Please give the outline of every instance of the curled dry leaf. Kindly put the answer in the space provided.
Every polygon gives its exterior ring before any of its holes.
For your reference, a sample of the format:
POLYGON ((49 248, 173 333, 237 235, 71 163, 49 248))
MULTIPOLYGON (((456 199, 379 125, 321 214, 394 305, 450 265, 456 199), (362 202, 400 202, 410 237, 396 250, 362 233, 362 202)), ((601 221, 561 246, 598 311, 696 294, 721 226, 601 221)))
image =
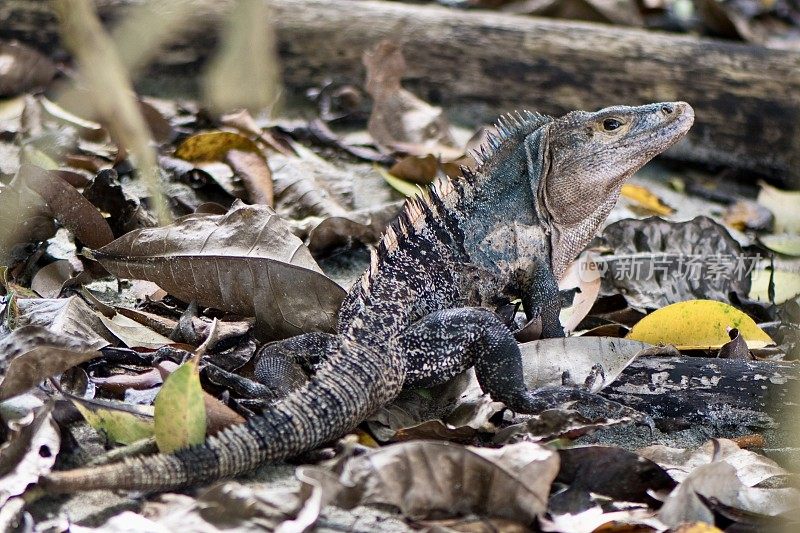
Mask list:
MULTIPOLYGON (((81 138, 97 141, 101 140, 106 136, 106 131, 100 123, 80 117, 70 112, 59 105, 43 96, 39 96, 36 101, 41 107, 41 114, 61 125, 65 125, 75 129, 81 138)), ((83 95, 88 98, 88 94, 83 95)))
POLYGON ((661 465, 676 481, 681 482, 687 478, 689 474, 699 467, 717 461, 723 461, 734 467, 738 478, 748 487, 756 486, 773 477, 786 475, 788 472, 773 460, 749 450, 741 449, 733 439, 712 439, 696 449, 689 449, 673 448, 662 445, 649 446, 636 451, 640 455, 661 465))
POLYGON ((100 315, 96 312, 78 296, 72 296, 68 298, 42 299, 17 299, 19 314, 16 318, 16 323, 18 327, 30 325, 42 327, 56 334, 65 334, 83 340, 95 349, 101 348, 115 342, 115 338, 109 332, 100 319, 100 315))
MULTIPOLYGON (((368 209, 352 211, 348 217, 330 217, 322 219, 307 233, 308 248, 315 257, 322 256, 336 248, 351 245, 354 240, 368 245, 377 243, 385 229, 400 212, 404 203, 400 201, 381 205, 368 209)), ((295 229, 298 225, 292 224, 295 229)))
POLYGON ((22 165, 17 177, 40 196, 46 203, 53 217, 72 232, 80 241, 92 248, 98 248, 107 244, 113 240, 113 235, 108 224, 96 208, 75 189, 60 177, 57 172, 47 171, 28 165, 22 165))
POLYGON ((60 448, 60 435, 58 427, 51 414, 51 406, 43 406, 29 412, 21 417, 8 418, 2 405, 0 405, 0 423, 8 423, 10 435, 6 442, 0 444, 0 509, 4 508, 9 499, 23 493, 28 486, 38 481, 39 476, 50 472, 60 448))
POLYGON ((153 522, 147 525, 147 531, 160 531, 159 527, 163 527, 165 531, 187 530, 214 533, 234 530, 245 531, 273 531, 277 533, 302 533, 310 530, 319 516, 322 507, 321 488, 313 486, 310 480, 301 492, 285 488, 274 488, 230 482, 220 483, 202 491, 196 498, 174 494, 165 495, 159 501, 146 503, 146 514, 153 522))
POLYGON ((169 122, 156 107, 146 101, 140 99, 138 102, 139 109, 149 129, 154 140, 158 143, 165 143, 171 141, 175 136, 175 131, 169 122))
POLYGON ((0 97, 8 97, 26 93, 32 89, 44 87, 55 77, 57 70, 55 66, 48 58, 32 48, 16 42, 11 43, 0 43, 0 97))
POLYGON ((597 392, 614 381, 619 375, 636 357, 641 351, 653 346, 638 340, 622 339, 610 337, 569 337, 565 338, 544 339, 521 344, 524 378, 528 387, 534 389, 550 385, 561 385, 565 371, 574 383, 583 384, 587 378, 593 375, 593 368, 598 364, 603 370, 602 379, 595 380, 591 388, 592 392, 597 392))
POLYGON ((256 316, 258 331, 264 339, 280 338, 310 331, 334 331, 338 309, 344 296, 344 290, 322 273, 306 247, 290 231, 287 225, 268 206, 247 206, 237 202, 226 215, 190 215, 169 226, 131 232, 94 253, 95 257, 111 272, 117 276, 152 281, 183 301, 191 301, 246 316, 256 316))
POLYGON ((677 484, 661 466, 630 451, 614 446, 581 446, 559 450, 561 468, 555 481, 566 484, 569 488, 551 497, 549 511, 553 513, 575 513, 587 510, 595 505, 590 495, 594 494, 606 496, 616 501, 637 502, 656 507, 660 504, 652 495, 671 491, 677 484))
POLYGON ((707 499, 713 498, 723 504, 741 510, 773 516, 796 508, 800 493, 797 488, 759 488, 746 486, 737 475, 737 469, 726 461, 718 461, 697 467, 673 490, 659 511, 658 518, 668 526, 673 528, 682 523, 696 521, 714 523, 714 514, 704 502, 701 496, 707 499))
POLYGON ((467 165, 471 162, 475 163, 471 158, 465 157, 461 154, 452 160, 448 159, 443 159, 433 154, 428 153, 422 156, 412 155, 406 156, 398 160, 388 171, 391 175, 397 178, 420 184, 430 184, 438 177, 444 175, 451 177, 461 176, 461 165, 467 165))
POLYGON ((83 362, 100 356, 97 347, 80 338, 64 334, 55 333, 38 326, 25 326, 17 329, 0 341, 0 369, 4 370, 5 375, 0 385, 0 401, 25 392, 42 381, 83 362))
POLYGON ((223 161, 230 150, 236 150, 259 154, 260 150, 257 144, 245 136, 237 133, 222 131, 214 131, 196 134, 184 140, 175 150, 175 157, 195 163, 213 161, 223 161))
POLYGON ((559 282, 559 290, 578 288, 579 292, 575 295, 571 306, 562 310, 560 317, 565 333, 573 332, 584 318, 588 315, 599 295, 602 281, 602 275, 598 264, 594 261, 595 255, 589 252, 580 255, 567 269, 559 282))
POLYGON ((57 298, 66 282, 73 278, 77 273, 72 263, 66 259, 61 259, 45 266, 38 270, 31 281, 31 289, 35 291, 44 298, 57 298))
POLYGON ((401 79, 407 67, 399 46, 389 41, 382 41, 372 50, 364 53, 363 60, 367 70, 366 87, 373 99, 373 107, 368 123, 368 129, 375 142, 386 147, 393 147, 399 144, 435 145, 440 144, 450 147, 454 145, 449 125, 441 109, 430 105, 421 100, 401 86, 401 79))
POLYGON ((553 451, 532 443, 520 443, 497 449, 465 447, 451 443, 432 441, 414 441, 391 445, 348 459, 338 469, 338 480, 324 469, 306 467, 301 470, 303 478, 316 480, 323 490, 322 500, 348 509, 360 505, 382 504, 396 506, 407 517, 415 520, 470 515, 504 518, 531 525, 538 515, 544 512, 551 484, 559 469, 558 455, 553 451))
POLYGON ((733 328, 728 331, 729 336, 731 340, 720 348, 718 355, 719 358, 726 359, 742 359, 749 360, 753 358, 744 339, 739 333, 738 329, 733 328))
POLYGON ((613 255, 598 258, 605 263, 602 294, 623 294, 629 305, 638 310, 657 309, 676 302, 699 298, 728 301, 731 291, 745 296, 750 291, 750 274, 757 258, 747 255, 724 227, 707 217, 699 216, 690 221, 673 223, 654 217, 641 220, 625 219, 609 225, 603 232, 602 239, 613 251, 613 255))
POLYGON ((347 217, 353 193, 352 175, 341 170, 307 150, 297 146, 300 157, 286 156, 282 154, 272 154, 270 158, 270 167, 273 173, 274 197, 276 210, 282 217, 299 219, 309 216, 334 217, 334 216, 347 217))
POLYGON ((639 215, 654 215, 667 216, 672 214, 675 210, 671 207, 667 205, 657 196, 644 186, 632 184, 624 184, 621 189, 621 196, 630 202, 630 208, 639 215))
POLYGON ((266 161, 260 154, 234 149, 227 152, 225 160, 241 178, 248 193, 251 203, 267 205, 271 207, 275 204, 271 171, 266 161))

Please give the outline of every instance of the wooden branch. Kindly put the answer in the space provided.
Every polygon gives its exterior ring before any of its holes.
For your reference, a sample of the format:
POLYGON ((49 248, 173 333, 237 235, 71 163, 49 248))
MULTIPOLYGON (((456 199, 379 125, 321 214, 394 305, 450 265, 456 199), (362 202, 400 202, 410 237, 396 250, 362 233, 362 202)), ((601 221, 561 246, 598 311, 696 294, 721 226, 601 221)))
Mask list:
MULTIPOLYGON (((791 185, 800 186, 800 53, 716 40, 585 23, 368 0, 273 0, 285 84, 291 96, 328 78, 359 85, 364 81, 361 53, 386 37, 402 43, 409 68, 406 85, 427 100, 446 106, 451 115, 474 124, 493 120, 498 114, 519 108, 531 108, 556 115, 577 108, 594 109, 616 103, 638 104, 666 100, 686 100, 696 108, 696 123, 688 138, 669 153, 674 157, 747 169, 781 178, 791 185)), ((201 72, 198 64, 213 51, 215 32, 228 1, 204 5, 203 16, 187 22, 168 52, 156 59, 153 71, 162 77, 169 73, 201 72), (175 52, 185 60, 177 65, 175 52)), ((41 13, 43 3, 6 0, 17 9, 0 8, 0 38, 14 35, 43 45, 55 30, 41 13), (22 28, 14 29, 14 16, 26 22, 22 28), (22 16, 31 3, 34 14, 22 16)), ((100 13, 118 19, 132 0, 100 0, 100 13)))
POLYGON ((626 369, 615 382, 602 391, 602 395, 651 415, 663 429, 675 430, 701 425, 711 427, 720 435, 726 435, 778 430, 781 435, 779 439, 795 446, 800 445, 800 439, 793 432, 800 395, 800 368, 795 362, 755 361, 692 357, 656 357, 640 357, 626 369))

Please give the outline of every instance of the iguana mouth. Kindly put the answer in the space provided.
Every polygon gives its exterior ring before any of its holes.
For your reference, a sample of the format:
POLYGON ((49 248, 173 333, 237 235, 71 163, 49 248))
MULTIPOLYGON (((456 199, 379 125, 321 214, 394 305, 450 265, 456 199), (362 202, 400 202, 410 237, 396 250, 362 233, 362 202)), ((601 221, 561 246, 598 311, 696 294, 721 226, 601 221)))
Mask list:
POLYGON ((634 146, 642 146, 644 138, 650 140, 650 148, 646 153, 654 155, 660 153, 678 142, 689 130, 694 122, 695 115, 691 105, 682 101, 670 102, 653 105, 658 107, 660 112, 664 115, 664 119, 656 122, 649 127, 638 133, 626 138, 615 146, 614 149, 624 149, 634 146))

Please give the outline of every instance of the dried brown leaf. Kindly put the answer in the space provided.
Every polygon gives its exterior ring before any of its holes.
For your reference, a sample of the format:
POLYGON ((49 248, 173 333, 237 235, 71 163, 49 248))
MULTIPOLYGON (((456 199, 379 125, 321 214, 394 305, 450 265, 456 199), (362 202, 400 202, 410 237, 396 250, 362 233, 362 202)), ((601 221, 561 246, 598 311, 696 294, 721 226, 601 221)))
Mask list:
POLYGON ((0 188, 0 265, 9 265, 20 249, 27 243, 44 241, 56 233, 56 226, 44 199, 26 186, 18 179, 19 173, 10 186, 0 188))
POLYGON ((174 343, 172 340, 133 320, 121 314, 117 313, 111 319, 103 315, 98 316, 107 329, 125 345, 131 348, 140 348, 157 349, 163 346, 174 343))
POLYGON ((45 266, 38 270, 31 282, 31 289, 35 291, 41 296, 45 298, 57 298, 61 292, 63 286, 68 281, 77 273, 72 263, 66 259, 61 259, 45 266))
POLYGON ((101 322, 98 314, 78 296, 72 296, 67 298, 46 299, 42 298, 20 299, 16 301, 19 313, 16 319, 16 326, 21 327, 30 325, 43 327, 56 334, 64 334, 82 339, 87 342, 96 350, 116 341, 101 322))
POLYGON ((184 140, 175 150, 175 157, 192 162, 222 161, 230 150, 236 150, 254 153, 260 153, 259 147, 247 137, 238 133, 223 131, 210 131, 196 134, 184 140))
POLYGON ((236 204, 227 215, 190 215, 167 227, 141 230, 129 233, 95 253, 95 257, 111 272, 118 276, 153 281, 176 297, 246 316, 255 316, 263 338, 278 338, 310 331, 334 331, 339 306, 345 291, 322 273, 306 247, 290 231, 287 225, 268 206, 250 206, 236 204))
POLYGON ((728 359, 741 359, 748 360, 753 359, 753 357, 744 338, 740 334, 737 328, 733 328, 728 331, 731 341, 723 345, 720 349, 718 355, 719 358, 728 359))
POLYGON ((0 369, 5 369, 5 376, 0 385, 0 401, 22 393, 35 386, 42 381, 83 362, 101 356, 96 348, 79 338, 62 334, 57 334, 37 326, 26 326, 15 330, 9 335, 0 341, 0 369))
POLYGON ((82 242, 92 248, 98 248, 107 244, 113 240, 113 235, 109 226, 98 210, 75 189, 60 177, 56 172, 48 171, 28 165, 23 165, 16 178, 27 187, 41 197, 47 205, 51 215, 67 228, 82 242))
POLYGON ((558 471, 559 463, 557 453, 532 443, 520 443, 496 449, 466 447, 447 442, 427 441, 414 441, 391 445, 347 460, 339 469, 338 480, 332 478, 330 473, 321 469, 302 468, 302 476, 316 481, 323 491, 323 500, 345 508, 351 508, 357 505, 386 504, 399 508, 405 516, 416 520, 471 515, 505 518, 532 525, 538 515, 544 512, 551 484, 558 471))
POLYGON ((347 217, 353 192, 352 175, 342 171, 308 150, 299 149, 300 157, 288 157, 281 154, 271 154, 270 162, 273 178, 275 209, 282 217, 298 219, 310 216, 333 217, 347 217))
POLYGON ((580 446, 559 450, 561 467, 556 481, 567 485, 568 489, 551 497, 549 511, 556 513, 577 513, 594 506, 589 494, 600 494, 619 501, 644 503, 656 508, 660 503, 650 495, 671 491, 677 484, 664 469, 654 462, 625 449, 613 446, 580 446))
POLYGON ((271 207, 275 204, 271 171, 265 159, 259 154, 233 149, 226 154, 225 160, 241 178, 249 195, 249 199, 251 203, 267 205, 271 207))
POLYGON ((692 220, 683 222, 670 222, 653 216, 644 220, 626 219, 611 224, 604 230, 602 239, 613 251, 613 255, 598 258, 605 264, 601 295, 622 293, 630 306, 636 310, 659 309, 673 303, 694 299, 710 299, 726 302, 732 291, 744 296, 750 291, 750 271, 754 265, 754 257, 747 255, 725 227, 704 216, 698 216, 692 220))
POLYGON ((9 97, 28 92, 32 89, 44 87, 53 79, 57 72, 55 65, 45 56, 34 49, 20 43, 0 43, 0 97, 9 97))
POLYGON ((393 147, 397 144, 426 144, 451 146, 455 144, 450 131, 450 126, 440 108, 429 105, 402 87, 401 80, 406 68, 406 63, 399 46, 389 41, 382 41, 372 50, 364 53, 363 61, 367 69, 366 87, 373 99, 373 107, 368 123, 368 129, 375 142, 386 147, 393 147))
POLYGON ((4 410, 0 408, 0 424, 7 420, 10 431, 10 438, 0 445, 0 509, 4 508, 10 498, 22 494, 28 486, 38 481, 39 476, 48 473, 53 465, 60 448, 60 435, 58 427, 52 416, 50 406, 43 406, 18 418, 6 418, 4 410))

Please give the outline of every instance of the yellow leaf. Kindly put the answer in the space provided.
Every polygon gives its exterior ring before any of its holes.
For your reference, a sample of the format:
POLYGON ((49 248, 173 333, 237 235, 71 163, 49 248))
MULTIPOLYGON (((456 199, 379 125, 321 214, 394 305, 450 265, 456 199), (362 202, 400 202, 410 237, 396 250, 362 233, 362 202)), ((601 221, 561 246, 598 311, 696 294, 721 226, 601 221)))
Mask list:
POLYGON ((373 437, 364 431, 359 429, 354 432, 357 437, 358 443, 364 446, 371 448, 379 448, 380 446, 373 438, 373 437))
POLYGON ((91 427, 106 434, 109 440, 121 444, 129 444, 152 436, 154 424, 152 408, 148 406, 131 405, 105 400, 90 400, 66 394, 91 427))
POLYGON ((232 149, 248 152, 261 153, 255 142, 248 138, 237 133, 221 131, 213 131, 194 135, 184 140, 176 150, 174 156, 191 162, 214 161, 222 161, 227 153, 232 149))
POLYGON ((740 310, 721 302, 710 300, 690 300, 669 305, 650 314, 637 323, 628 334, 627 338, 653 344, 673 344, 679 349, 718 349, 730 340, 726 328, 736 328, 747 343, 748 347, 752 349, 774 344, 773 340, 748 316, 740 310))
POLYGON ((410 197, 420 195, 422 190, 419 185, 399 178, 393 175, 384 169, 376 165, 375 166, 376 169, 390 186, 405 196, 410 197))
POLYGON ((635 204, 633 207, 639 211, 643 211, 647 214, 661 215, 663 216, 672 214, 675 210, 664 203, 654 194, 646 188, 642 186, 630 184, 624 184, 621 189, 621 195, 635 204))
POLYGON ((202 388, 200 384, 197 357, 194 357, 176 369, 165 381, 154 402, 155 412, 155 436, 158 447, 161 452, 166 453, 204 442, 206 433, 206 412, 202 388))

